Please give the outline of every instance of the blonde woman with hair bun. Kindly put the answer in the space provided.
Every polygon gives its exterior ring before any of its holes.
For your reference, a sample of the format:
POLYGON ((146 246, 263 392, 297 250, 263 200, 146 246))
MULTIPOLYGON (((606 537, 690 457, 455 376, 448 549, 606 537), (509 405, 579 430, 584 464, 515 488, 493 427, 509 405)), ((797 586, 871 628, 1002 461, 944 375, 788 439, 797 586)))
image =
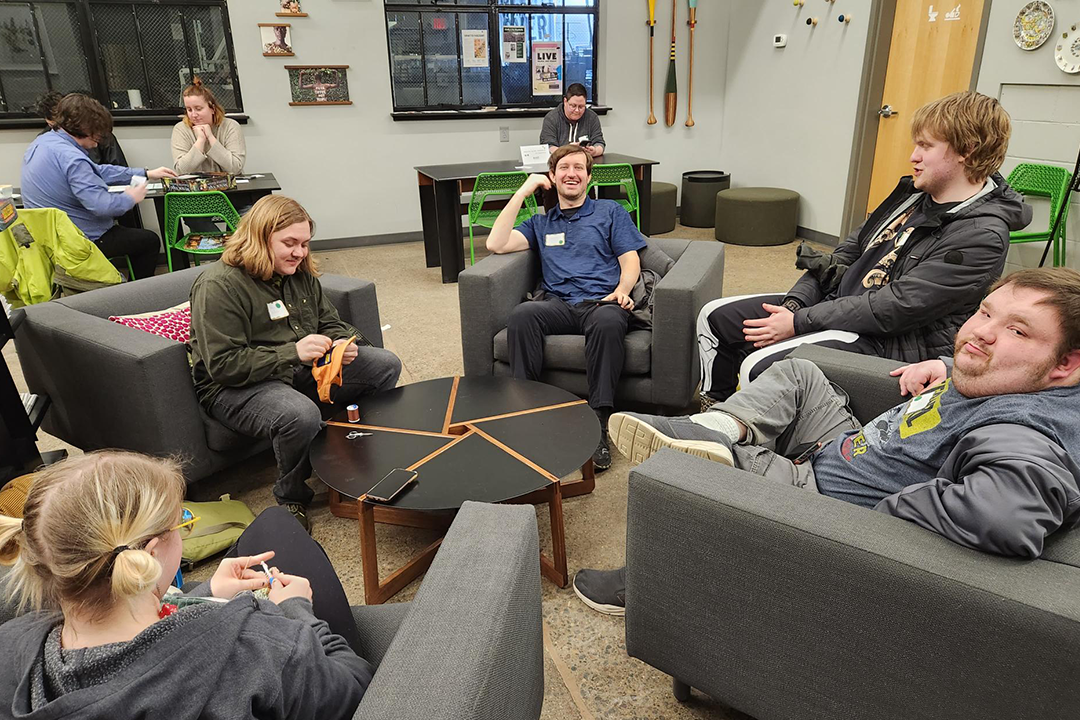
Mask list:
POLYGON ((323 551, 281 507, 264 511, 239 539, 236 552, 256 547, 262 552, 223 559, 212 579, 185 594, 169 586, 180 564, 183 532, 199 521, 182 508, 185 483, 176 463, 129 452, 105 451, 70 458, 39 471, 27 496, 22 519, 0 516, 0 564, 9 565, 2 590, 24 614, 0 626, 0 643, 6 657, 0 668, 0 717, 17 716, 86 718, 157 717, 239 718, 304 717, 351 718, 372 676, 372 667, 352 649, 361 645, 344 594, 323 551), (273 568, 268 575, 260 569, 270 559, 283 568, 302 568, 314 581, 273 568))

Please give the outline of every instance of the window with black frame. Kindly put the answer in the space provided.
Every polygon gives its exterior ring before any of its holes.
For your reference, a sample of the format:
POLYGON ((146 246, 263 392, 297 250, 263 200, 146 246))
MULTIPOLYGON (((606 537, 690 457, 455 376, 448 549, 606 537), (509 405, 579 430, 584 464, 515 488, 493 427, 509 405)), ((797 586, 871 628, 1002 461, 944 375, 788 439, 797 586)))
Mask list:
POLYGON ((36 98, 48 91, 68 92, 79 91, 92 95, 116 115, 176 115, 182 111, 180 91, 197 74, 229 112, 243 111, 225 0, 129 0, 125 2, 98 0, 35 0, 31 2, 0 0, 0 118, 33 117, 36 98))
POLYGON ((476 110, 491 108, 546 108, 556 104, 562 92, 538 92, 533 77, 533 46, 545 42, 556 48, 561 62, 558 84, 564 88, 575 81, 586 86, 588 102, 597 104, 597 34, 600 0, 437 0, 385 0, 385 5, 394 111, 476 110))

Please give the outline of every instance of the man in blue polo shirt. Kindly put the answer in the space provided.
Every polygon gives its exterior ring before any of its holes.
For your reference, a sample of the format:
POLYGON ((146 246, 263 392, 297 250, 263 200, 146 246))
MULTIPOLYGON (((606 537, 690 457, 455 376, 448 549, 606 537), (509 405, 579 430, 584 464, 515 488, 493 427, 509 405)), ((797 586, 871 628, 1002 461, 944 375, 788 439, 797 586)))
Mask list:
POLYGON ((624 364, 624 340, 634 303, 629 296, 641 272, 638 251, 647 246, 627 211, 613 200, 593 200, 586 195, 594 158, 579 145, 567 145, 554 150, 549 159, 549 174, 532 174, 502 210, 485 244, 489 250, 498 254, 530 250, 539 254, 542 277, 541 287, 534 300, 517 305, 508 320, 508 338, 511 370, 516 378, 538 380, 543 366, 544 336, 559 334, 581 334, 585 335, 586 367, 590 404, 600 420, 603 431, 592 461, 598 471, 609 468, 611 461, 606 429, 614 404, 614 392, 624 364), (549 189, 554 185, 560 203, 545 215, 536 215, 515 229, 513 225, 524 199, 541 188, 549 189))

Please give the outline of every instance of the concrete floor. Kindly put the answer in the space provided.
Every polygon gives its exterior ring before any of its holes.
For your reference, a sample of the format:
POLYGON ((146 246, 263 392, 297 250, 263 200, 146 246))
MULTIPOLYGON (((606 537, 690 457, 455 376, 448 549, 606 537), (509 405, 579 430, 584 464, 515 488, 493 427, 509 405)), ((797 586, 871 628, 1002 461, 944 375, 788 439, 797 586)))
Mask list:
MULTIPOLYGON (((545 702, 542 718, 710 718, 731 720, 749 717, 696 692, 687 704, 679 704, 672 698, 670 677, 626 655, 623 620, 601 615, 584 606, 569 587, 563 590, 544 580, 542 584, 545 631, 545 702)), ((384 333, 385 345, 403 360, 402 384, 463 373, 456 284, 442 284, 439 268, 425 269, 422 243, 407 243, 317 253, 323 272, 372 279, 377 285, 382 324, 391 326, 384 333)), ((616 451, 612 469, 600 474, 593 494, 564 501, 567 554, 571 578, 582 567, 611 568, 624 563, 628 464, 616 451)), ((729 246, 726 250, 725 296, 787 290, 800 274, 794 267, 794 245, 764 248, 729 246)), ((338 571, 351 603, 363 603, 357 522, 332 516, 326 505, 326 487, 314 481, 318 494, 312 512, 315 538, 323 544, 338 571)), ((270 490, 275 478, 273 456, 268 452, 189 488, 191 500, 212 500, 226 492, 243 501, 256 513, 274 502, 270 490)), ((383 576, 435 539, 431 531, 379 525, 377 534, 383 576)), ((666 236, 714 242, 712 229, 678 227, 666 236)), ((12 342, 2 354, 21 391, 26 391, 12 342)), ((542 547, 550 547, 546 507, 540 506, 537 513, 542 547)), ((74 453, 79 451, 43 433, 38 442, 42 451, 65 447, 74 453)), ((192 579, 208 578, 216 564, 211 562, 189 574, 192 579)), ((416 581, 395 597, 394 602, 411 599, 419 585, 416 581)))

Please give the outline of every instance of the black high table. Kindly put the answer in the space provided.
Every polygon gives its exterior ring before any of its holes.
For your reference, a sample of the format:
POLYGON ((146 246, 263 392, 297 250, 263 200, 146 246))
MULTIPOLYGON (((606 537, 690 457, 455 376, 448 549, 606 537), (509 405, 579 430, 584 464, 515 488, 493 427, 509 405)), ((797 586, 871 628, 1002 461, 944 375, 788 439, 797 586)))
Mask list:
MULTIPOLYGON (((513 172, 518 170, 521 160, 496 160, 454 164, 416 166, 421 207, 426 264, 428 268, 441 266, 443 283, 456 282, 458 274, 465 268, 465 258, 461 218, 468 213, 468 206, 461 203, 462 194, 471 191, 478 175, 485 172, 513 172)), ((595 164, 630 164, 638 181, 641 227, 648 229, 651 216, 651 170, 657 161, 616 153, 607 153, 593 160, 595 164)))
POLYGON ((569 584, 561 499, 591 492, 596 484, 591 456, 600 438, 599 420, 585 401, 564 390, 541 383, 510 378, 473 376, 445 378, 412 384, 363 398, 359 403, 360 423, 348 423, 346 413, 339 413, 314 440, 309 452, 314 471, 330 488, 330 509, 335 516, 359 518, 362 567, 366 604, 382 604, 428 568, 442 540, 438 539, 382 581, 379 577, 375 522, 446 530, 464 501, 548 504, 551 522, 552 560, 541 553, 541 573, 562 588, 569 584), (418 471, 418 481, 389 504, 375 504, 365 500, 365 494, 394 467, 418 471), (581 479, 559 481, 580 467, 581 479))

